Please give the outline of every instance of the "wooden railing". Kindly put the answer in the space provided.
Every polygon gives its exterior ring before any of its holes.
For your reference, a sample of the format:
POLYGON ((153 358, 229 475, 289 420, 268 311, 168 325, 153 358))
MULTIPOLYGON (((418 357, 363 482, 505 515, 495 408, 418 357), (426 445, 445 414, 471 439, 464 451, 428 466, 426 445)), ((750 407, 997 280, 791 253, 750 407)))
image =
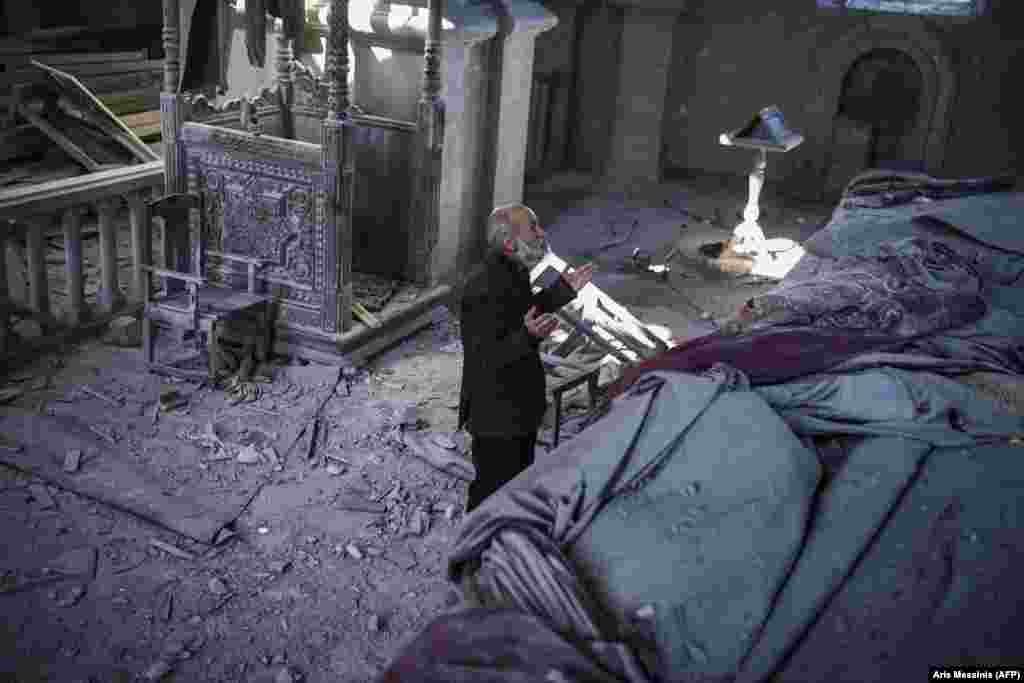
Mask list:
POLYGON ((47 331, 64 326, 74 328, 99 315, 115 314, 127 305, 141 303, 148 276, 139 266, 150 260, 152 244, 145 238, 146 201, 156 192, 162 193, 164 186, 164 161, 156 161, 0 192, 0 345, 0 355, 10 351, 5 343, 8 310, 26 308, 47 331), (52 309, 46 259, 47 234, 59 224, 63 233, 66 304, 61 317, 52 309), (91 209, 97 218, 99 245, 99 283, 95 310, 86 303, 82 216, 91 209), (16 274, 7 272, 7 241, 24 234, 27 266, 26 296, 23 302, 12 302, 10 280, 16 274), (128 209, 131 229, 131 280, 127 296, 121 289, 118 278, 117 217, 126 204, 128 209))

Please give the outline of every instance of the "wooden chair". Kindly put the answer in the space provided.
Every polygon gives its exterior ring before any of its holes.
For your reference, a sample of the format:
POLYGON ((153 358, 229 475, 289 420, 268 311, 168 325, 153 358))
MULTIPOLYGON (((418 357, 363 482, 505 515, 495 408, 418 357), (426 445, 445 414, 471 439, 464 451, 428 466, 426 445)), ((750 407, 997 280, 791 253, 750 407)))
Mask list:
MULTIPOLYGON (((148 227, 153 216, 160 216, 164 220, 165 245, 175 245, 180 250, 187 250, 193 274, 144 264, 143 269, 164 279, 164 286, 160 296, 154 300, 148 287, 144 290, 143 351, 148 367, 178 375, 205 377, 206 373, 180 368, 157 362, 155 356, 155 337, 157 324, 168 326, 179 332, 183 342, 188 330, 195 334, 198 348, 206 344, 209 357, 208 376, 214 381, 220 373, 220 339, 229 328, 255 347, 257 361, 264 362, 269 356, 273 325, 273 306, 270 298, 258 293, 258 271, 266 264, 266 260, 205 249, 202 196, 195 194, 171 194, 149 203, 148 227), (236 289, 228 285, 212 284, 206 277, 206 255, 246 265, 248 275, 247 290, 236 289), (197 240, 188 248, 192 211, 198 211, 200 216, 197 240)), ((165 264, 175 263, 179 268, 188 267, 181 251, 172 262, 165 256, 165 264)))

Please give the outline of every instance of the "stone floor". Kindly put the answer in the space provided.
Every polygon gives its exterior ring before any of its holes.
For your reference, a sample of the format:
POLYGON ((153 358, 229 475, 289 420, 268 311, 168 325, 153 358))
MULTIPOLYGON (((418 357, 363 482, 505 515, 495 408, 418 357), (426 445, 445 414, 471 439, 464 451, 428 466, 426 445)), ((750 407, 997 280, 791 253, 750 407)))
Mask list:
MULTIPOLYGON (((0 377, 0 390, 22 389, 4 408, 72 416, 133 453, 133 464, 159 476, 166 494, 259 491, 235 523, 236 536, 211 548, 69 490, 0 466, 0 611, 0 681, 128 681, 137 678, 188 681, 369 681, 430 618, 457 604, 458 597, 445 580, 444 559, 462 516, 466 484, 432 468, 402 446, 402 428, 432 433, 450 454, 464 449, 464 435, 455 432, 461 363, 457 320, 438 308, 433 325, 377 357, 344 386, 336 382, 337 368, 279 362, 264 369, 272 378, 257 401, 232 407, 221 390, 154 377, 141 370, 139 350, 92 342, 49 355, 0 377), (33 587, 24 580, 84 549, 96 553, 96 573, 33 587), (322 399, 326 437, 308 459, 308 406, 322 399), (153 405, 168 387, 187 397, 187 404, 152 421, 153 405), (242 453, 260 433, 262 446, 274 445, 279 461, 254 462, 242 453), (228 445, 226 454, 199 438, 210 424, 228 445)), ((666 184, 632 196, 588 194, 585 179, 564 176, 529 190, 528 199, 548 229, 555 251, 577 265, 591 259, 599 265, 595 283, 649 322, 681 332, 730 313, 757 288, 704 277, 687 257, 703 242, 725 239, 744 200, 745 179, 707 177, 666 184), (668 280, 622 268, 636 246, 652 253, 655 264, 675 245, 681 253, 668 280)), ((804 239, 826 219, 831 209, 788 202, 767 194, 764 225, 769 235, 804 239)))

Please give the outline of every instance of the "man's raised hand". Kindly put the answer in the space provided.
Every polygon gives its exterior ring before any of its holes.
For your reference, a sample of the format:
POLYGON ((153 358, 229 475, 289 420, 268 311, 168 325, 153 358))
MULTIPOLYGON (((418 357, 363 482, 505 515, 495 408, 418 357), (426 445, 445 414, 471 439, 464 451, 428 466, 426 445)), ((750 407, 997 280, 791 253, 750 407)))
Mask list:
POLYGON ((533 306, 529 310, 524 318, 524 324, 531 335, 536 338, 543 339, 549 336, 554 332, 558 325, 558 321, 553 315, 549 314, 538 315, 537 306, 533 306))
POLYGON ((563 276, 569 285, 577 292, 581 290, 592 278, 594 267, 591 262, 581 267, 570 272, 563 273, 563 276))

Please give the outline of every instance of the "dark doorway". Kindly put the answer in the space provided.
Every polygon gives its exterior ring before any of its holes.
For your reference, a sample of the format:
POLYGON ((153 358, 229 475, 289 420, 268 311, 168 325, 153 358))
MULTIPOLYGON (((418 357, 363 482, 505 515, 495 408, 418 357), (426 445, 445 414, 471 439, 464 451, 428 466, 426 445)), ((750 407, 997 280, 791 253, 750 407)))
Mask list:
POLYGON ((922 75, 916 63, 905 53, 896 49, 878 49, 867 53, 857 60, 843 78, 838 112, 841 117, 861 123, 870 131, 869 166, 915 170, 923 168, 922 150, 917 131, 923 88, 922 75))

